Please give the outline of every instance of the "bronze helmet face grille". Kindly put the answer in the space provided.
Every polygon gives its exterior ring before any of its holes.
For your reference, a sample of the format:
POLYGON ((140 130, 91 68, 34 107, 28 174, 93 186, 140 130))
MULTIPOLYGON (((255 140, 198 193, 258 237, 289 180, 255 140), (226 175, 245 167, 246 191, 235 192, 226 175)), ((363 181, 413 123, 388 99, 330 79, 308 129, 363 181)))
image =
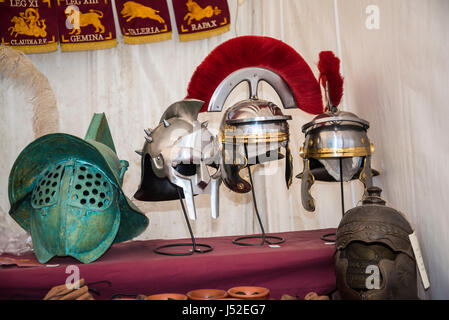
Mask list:
POLYGON ((63 165, 59 164, 57 165, 51 165, 44 173, 38 182, 33 190, 31 197, 31 204, 33 208, 37 209, 56 204, 59 194, 59 187, 63 172, 63 165))
POLYGON ((113 189, 111 184, 100 170, 90 165, 82 163, 77 163, 75 167, 73 183, 74 188, 71 189, 71 197, 72 205, 82 208, 85 208, 91 210, 103 210, 109 207, 112 202, 113 196, 113 189))

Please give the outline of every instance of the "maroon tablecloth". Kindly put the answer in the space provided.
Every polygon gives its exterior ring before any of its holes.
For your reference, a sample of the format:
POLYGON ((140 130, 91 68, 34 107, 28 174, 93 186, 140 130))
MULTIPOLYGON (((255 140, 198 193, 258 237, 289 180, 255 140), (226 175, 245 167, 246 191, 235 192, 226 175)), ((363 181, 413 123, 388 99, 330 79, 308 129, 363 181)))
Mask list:
MULTIPOLYGON (((285 238, 286 242, 277 247, 248 247, 235 245, 230 241, 236 237, 219 237, 198 239, 198 243, 206 243, 214 247, 214 252, 178 257, 160 255, 153 253, 153 249, 163 244, 183 242, 180 240, 161 240, 135 241, 113 245, 101 258, 91 264, 82 264, 69 257, 54 258, 45 265, 34 267, 0 266, 0 299, 42 299, 51 287, 65 283, 67 266, 74 264, 79 267, 81 277, 88 283, 104 280, 110 281, 111 287, 106 284, 99 284, 91 286, 100 291, 100 296, 94 295, 94 299, 108 299, 116 293, 129 294, 186 293, 191 290, 205 288, 229 289, 234 286, 260 286, 270 288, 270 298, 279 299, 283 293, 303 298, 306 293, 314 291, 320 294, 328 293, 334 289, 335 285, 333 258, 334 245, 325 244, 319 237, 325 233, 333 232, 334 228, 324 230, 302 231, 274 234, 285 238)), ((19 258, 35 258, 33 254, 19 258)))

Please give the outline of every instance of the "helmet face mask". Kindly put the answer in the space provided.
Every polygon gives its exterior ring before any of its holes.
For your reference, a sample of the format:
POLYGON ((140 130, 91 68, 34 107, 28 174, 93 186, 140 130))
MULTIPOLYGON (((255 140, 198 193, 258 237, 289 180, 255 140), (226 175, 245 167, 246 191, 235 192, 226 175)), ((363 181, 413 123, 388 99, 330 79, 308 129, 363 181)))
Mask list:
POLYGON ((31 196, 31 204, 32 208, 30 228, 36 252, 42 260, 46 260, 54 255, 62 256, 69 255, 74 257, 83 262, 88 262, 92 259, 96 259, 110 244, 118 230, 120 222, 120 213, 118 197, 118 191, 115 186, 97 166, 78 160, 69 160, 52 166, 45 171, 38 180, 31 196), (49 233, 47 227, 51 222, 58 222, 51 228, 59 231, 49 233), (93 233, 92 226, 102 225, 93 233))
MULTIPOLYGON (((218 143, 215 136, 210 133, 206 123, 201 123, 196 119, 203 102, 198 100, 183 100, 172 105, 168 108, 162 117, 159 125, 154 130, 146 130, 146 140, 142 152, 142 180, 141 185, 135 195, 136 199, 146 201, 164 201, 178 199, 178 188, 182 189, 182 194, 186 201, 188 214, 191 219, 196 220, 196 211, 193 198, 196 195, 206 193, 218 193, 218 189, 221 179, 219 171, 211 175, 208 166, 217 166, 219 155, 218 143), (155 189, 162 189, 155 193, 155 189), (152 173, 147 172, 150 169, 152 173)), ((217 199, 211 204, 212 215, 215 219, 218 215, 218 194, 211 194, 212 198, 217 199)))
POLYGON ((368 243, 353 241, 343 250, 337 251, 334 258, 337 278, 337 284, 341 298, 346 299, 366 300, 417 299, 417 288, 416 283, 417 277, 416 264, 413 258, 406 254, 401 252, 395 252, 388 246, 382 243, 368 243), (372 274, 366 271, 370 271, 375 270, 378 277, 374 282, 367 278, 372 274))

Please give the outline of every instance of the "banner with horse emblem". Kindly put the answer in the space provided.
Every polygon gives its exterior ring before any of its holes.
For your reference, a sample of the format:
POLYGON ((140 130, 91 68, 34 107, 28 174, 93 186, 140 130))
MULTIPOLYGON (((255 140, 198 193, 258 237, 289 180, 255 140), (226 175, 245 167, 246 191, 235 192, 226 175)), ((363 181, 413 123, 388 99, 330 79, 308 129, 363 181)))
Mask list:
POLYGON ((173 0, 173 6, 175 14, 177 27, 180 41, 187 41, 201 39, 221 34, 230 31, 230 15, 227 0, 173 0))
POLYGON ((52 0, 0 0, 0 31, 1 43, 12 47, 26 53, 37 53, 54 51, 58 49, 58 33, 55 9, 52 0))
POLYGON ((61 51, 72 51, 91 50, 111 48, 116 46, 116 36, 115 25, 112 7, 111 0, 55 0, 57 7, 58 22, 61 47, 61 51))
POLYGON ((166 0, 136 0, 132 1, 128 0, 115 0, 118 18, 121 30, 124 37, 124 42, 130 44, 136 44, 161 41, 170 40, 172 36, 172 30, 168 6, 166 0))

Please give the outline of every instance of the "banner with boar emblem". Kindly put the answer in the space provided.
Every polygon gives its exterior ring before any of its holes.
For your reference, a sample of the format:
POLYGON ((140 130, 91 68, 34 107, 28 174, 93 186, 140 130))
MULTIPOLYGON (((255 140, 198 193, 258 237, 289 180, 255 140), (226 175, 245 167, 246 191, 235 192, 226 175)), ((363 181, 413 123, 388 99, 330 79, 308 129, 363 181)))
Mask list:
POLYGON ((172 30, 168 6, 166 0, 117 0, 115 1, 120 28, 124 37, 124 42, 130 44, 136 44, 160 41, 170 40, 172 36, 172 30))
POLYGON ((58 33, 55 9, 52 0, 0 0, 0 31, 1 43, 12 47, 26 53, 37 53, 54 51, 58 49, 58 33))
POLYGON ((111 0, 55 0, 57 7, 58 22, 61 47, 61 51, 74 51, 104 49, 116 46, 116 36, 115 25, 112 7, 111 0))
POLYGON ((230 31, 230 15, 227 0, 173 0, 173 6, 175 14, 177 27, 180 41, 187 41, 205 38, 221 34, 230 31))

